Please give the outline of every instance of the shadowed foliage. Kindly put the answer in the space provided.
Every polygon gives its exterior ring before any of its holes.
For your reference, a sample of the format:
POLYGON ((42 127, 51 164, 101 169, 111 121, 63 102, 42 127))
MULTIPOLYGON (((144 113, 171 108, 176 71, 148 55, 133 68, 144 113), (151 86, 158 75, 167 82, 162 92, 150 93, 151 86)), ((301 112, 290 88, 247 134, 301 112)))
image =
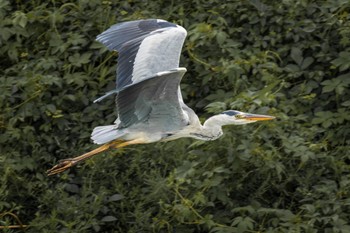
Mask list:
MULTIPOLYGON (((132 0, 120 1, 83 0, 77 1, 18 1, 0 0, 0 226, 28 225, 26 232, 255 232, 350 232, 350 150, 349 145, 350 121, 350 4, 348 0, 296 0, 269 1, 265 0, 153 1, 132 0), (114 99, 108 98, 93 105, 93 100, 115 87, 115 72, 117 53, 111 53, 101 44, 95 41, 95 37, 115 23, 143 18, 161 18, 184 26, 188 31, 180 64, 188 68, 181 85, 185 102, 204 118, 229 109, 277 116, 277 120, 243 126, 224 127, 225 135, 216 141, 204 142, 188 139, 181 139, 173 142, 134 146, 107 152, 55 177, 47 177, 45 171, 60 159, 76 156, 96 147, 90 141, 91 130, 96 126, 110 124, 115 120, 114 99)), ((0 229, 3 232, 18 232, 18 229, 0 229)))

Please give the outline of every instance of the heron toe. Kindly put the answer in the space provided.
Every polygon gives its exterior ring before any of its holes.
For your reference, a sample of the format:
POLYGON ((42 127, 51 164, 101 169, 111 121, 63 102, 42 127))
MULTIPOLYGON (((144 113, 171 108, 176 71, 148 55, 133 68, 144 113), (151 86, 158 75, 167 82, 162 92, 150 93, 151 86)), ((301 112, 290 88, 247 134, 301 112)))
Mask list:
POLYGON ((58 164, 51 168, 52 169, 47 170, 47 174, 48 176, 60 173, 70 168, 76 164, 76 161, 73 159, 66 159, 64 160, 60 160, 58 164))

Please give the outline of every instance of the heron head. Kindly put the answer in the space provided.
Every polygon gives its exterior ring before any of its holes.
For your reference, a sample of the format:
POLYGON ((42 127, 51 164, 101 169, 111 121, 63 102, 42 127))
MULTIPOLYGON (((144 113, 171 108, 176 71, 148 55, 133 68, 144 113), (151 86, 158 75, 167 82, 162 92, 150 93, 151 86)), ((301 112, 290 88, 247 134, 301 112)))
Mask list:
POLYGON ((231 124, 234 124, 239 125, 252 123, 258 121, 263 121, 275 119, 275 117, 267 115, 254 114, 242 112, 235 110, 228 110, 221 113, 224 114, 226 118, 227 116, 227 120, 231 122, 231 124))

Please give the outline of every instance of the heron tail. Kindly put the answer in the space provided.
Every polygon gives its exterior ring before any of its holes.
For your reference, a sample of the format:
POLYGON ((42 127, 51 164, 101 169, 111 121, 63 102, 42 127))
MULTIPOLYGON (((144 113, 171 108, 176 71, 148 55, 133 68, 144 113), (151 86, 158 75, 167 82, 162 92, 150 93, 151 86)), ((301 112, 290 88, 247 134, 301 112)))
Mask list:
POLYGON ((125 133, 121 130, 117 129, 116 125, 108 125, 104 126, 101 126, 95 127, 91 135, 91 138, 95 144, 104 144, 119 138, 123 136, 124 134, 125 133))

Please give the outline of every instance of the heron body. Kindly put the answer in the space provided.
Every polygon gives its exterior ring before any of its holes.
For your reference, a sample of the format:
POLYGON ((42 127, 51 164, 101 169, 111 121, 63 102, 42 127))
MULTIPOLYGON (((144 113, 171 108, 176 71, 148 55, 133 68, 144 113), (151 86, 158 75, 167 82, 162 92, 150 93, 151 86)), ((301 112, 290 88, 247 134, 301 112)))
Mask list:
POLYGON ((186 68, 179 67, 179 61, 182 48, 187 32, 183 27, 160 19, 148 19, 126 22, 114 25, 104 32, 97 36, 97 40, 103 44, 110 50, 118 51, 116 88, 94 101, 98 102, 111 95, 115 94, 118 117, 113 125, 99 126, 94 129, 91 136, 94 143, 103 145, 98 148, 81 156, 62 161, 47 172, 50 175, 60 173, 79 162, 108 149, 119 148, 129 145, 151 143, 161 141, 169 141, 185 137, 189 137, 206 141, 218 139, 223 133, 222 125, 234 124, 238 125, 251 123, 263 120, 272 120, 272 116, 245 113, 234 110, 229 110, 209 118, 202 125, 196 113, 184 103, 180 88, 180 82, 186 71, 186 68))

